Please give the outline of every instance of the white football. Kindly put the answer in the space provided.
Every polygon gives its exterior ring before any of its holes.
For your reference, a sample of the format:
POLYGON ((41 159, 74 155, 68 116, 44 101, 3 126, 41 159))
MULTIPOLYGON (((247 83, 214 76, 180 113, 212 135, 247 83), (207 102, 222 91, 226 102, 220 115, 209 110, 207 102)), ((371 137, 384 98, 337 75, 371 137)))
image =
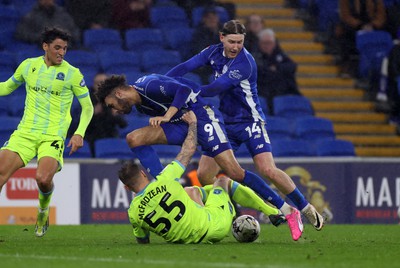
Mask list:
POLYGON ((259 223, 253 216, 249 215, 241 215, 234 220, 232 224, 232 233, 235 238, 238 242, 252 242, 256 240, 259 236, 260 232, 260 227, 259 223))

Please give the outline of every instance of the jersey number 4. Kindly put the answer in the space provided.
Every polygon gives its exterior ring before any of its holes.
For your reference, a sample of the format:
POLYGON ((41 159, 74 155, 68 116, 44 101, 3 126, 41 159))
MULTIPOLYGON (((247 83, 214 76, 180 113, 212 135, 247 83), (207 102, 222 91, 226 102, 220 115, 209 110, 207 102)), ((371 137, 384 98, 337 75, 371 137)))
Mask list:
MULTIPOLYGON (((171 195, 168 191, 162 198, 159 204, 160 208, 161 206, 165 212, 170 213, 176 207, 180 208, 179 209, 179 213, 175 216, 174 220, 177 222, 182 218, 185 213, 186 209, 184 205, 181 201, 177 200, 173 202, 169 205, 165 202, 170 198, 171 195)), ((154 209, 153 211, 146 215, 144 219, 145 222, 151 227, 155 229, 161 224, 164 224, 164 228, 159 232, 162 234, 164 234, 170 230, 171 226, 171 221, 165 217, 161 217, 156 220, 153 223, 152 219, 156 212, 154 209)))

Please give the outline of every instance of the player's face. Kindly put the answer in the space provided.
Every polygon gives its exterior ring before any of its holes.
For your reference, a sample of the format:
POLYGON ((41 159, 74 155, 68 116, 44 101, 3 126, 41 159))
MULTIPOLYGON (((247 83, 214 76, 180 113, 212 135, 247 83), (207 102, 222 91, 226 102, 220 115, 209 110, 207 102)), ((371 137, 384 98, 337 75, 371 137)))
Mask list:
POLYGON ((222 43, 223 43, 225 56, 229 58, 235 58, 240 52, 243 48, 244 42, 244 35, 242 34, 230 34, 225 36, 221 35, 220 34, 220 39, 222 43))
POLYGON ((53 41, 51 44, 43 43, 43 48, 45 52, 45 59, 46 63, 48 66, 59 65, 61 64, 65 55, 67 51, 67 47, 68 43, 65 41, 61 39, 58 38, 53 41))
POLYGON ((105 102, 106 106, 110 108, 115 112, 121 114, 129 114, 132 110, 132 105, 128 97, 125 95, 123 90, 117 89, 115 92, 115 94, 111 94, 105 98, 105 102))

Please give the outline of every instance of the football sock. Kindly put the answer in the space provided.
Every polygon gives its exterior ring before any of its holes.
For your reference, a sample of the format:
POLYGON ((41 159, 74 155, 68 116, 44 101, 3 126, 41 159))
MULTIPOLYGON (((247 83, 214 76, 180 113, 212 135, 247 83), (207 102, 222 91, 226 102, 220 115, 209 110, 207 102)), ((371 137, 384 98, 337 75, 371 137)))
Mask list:
POLYGON ((131 148, 131 150, 136 156, 139 160, 142 166, 155 178, 163 169, 164 168, 160 161, 158 156, 153 147, 149 146, 139 146, 137 147, 131 148))
POLYGON ((266 216, 279 214, 279 210, 270 206, 253 191, 249 188, 240 184, 240 183, 231 180, 231 193, 230 193, 232 200, 238 204, 243 207, 251 208, 263 212, 266 216))
POLYGON ((295 188, 295 190, 287 195, 287 196, 299 210, 302 210, 306 205, 307 207, 308 202, 305 198, 303 194, 297 189, 299 188, 295 188))
POLYGON ((247 185, 249 187, 261 196, 261 197, 269 202, 279 209, 285 204, 284 200, 272 189, 270 187, 262 178, 253 173, 249 171, 245 170, 245 176, 243 180, 243 184, 247 185))
POLYGON ((39 189, 39 208, 42 209, 47 209, 49 206, 51 200, 52 194, 54 190, 54 185, 53 188, 50 192, 44 193, 39 189))

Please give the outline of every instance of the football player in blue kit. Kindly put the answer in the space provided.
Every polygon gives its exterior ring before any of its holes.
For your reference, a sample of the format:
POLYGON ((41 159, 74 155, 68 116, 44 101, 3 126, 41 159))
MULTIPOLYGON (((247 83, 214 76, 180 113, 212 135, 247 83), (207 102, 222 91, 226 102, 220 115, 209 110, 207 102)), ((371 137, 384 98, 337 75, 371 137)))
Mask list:
POLYGON ((198 96, 199 92, 195 88, 199 86, 184 78, 173 78, 161 75, 151 74, 140 78, 132 85, 128 85, 124 76, 113 75, 100 84, 96 95, 100 102, 119 113, 130 114, 134 105, 138 111, 154 117, 149 119, 149 126, 134 130, 126 136, 128 144, 145 168, 150 168, 150 174, 155 178, 163 168, 154 150, 148 145, 159 144, 181 145, 184 141, 189 127, 180 119, 187 108, 191 110, 196 114, 198 122, 198 142, 202 148, 203 154, 212 159, 223 169, 228 177, 252 188, 266 200, 273 204, 284 214, 289 226, 294 241, 298 240, 302 233, 303 227, 299 211, 289 205, 257 175, 242 168, 235 158, 230 144, 227 138, 221 113, 198 96), (254 183, 264 185, 254 188, 254 183))
MULTIPOLYGON (((244 25, 235 19, 225 23, 220 33, 220 43, 206 48, 198 54, 171 69, 166 75, 172 77, 180 77, 202 66, 210 66, 214 71, 215 79, 212 83, 199 87, 200 95, 206 97, 219 96, 220 102, 219 109, 223 115, 226 131, 234 151, 244 142, 253 158, 254 163, 258 172, 268 179, 297 206, 316 230, 321 230, 325 220, 305 198, 288 175, 275 165, 270 142, 265 126, 266 119, 260 106, 257 90, 257 67, 253 56, 243 47, 246 31, 244 25)), ((207 155, 203 155, 200 160, 198 174, 200 181, 204 184, 211 184, 220 168, 215 160, 207 155)), ((255 180, 249 180, 245 178, 244 183, 265 198, 263 189, 264 185, 255 180)))

